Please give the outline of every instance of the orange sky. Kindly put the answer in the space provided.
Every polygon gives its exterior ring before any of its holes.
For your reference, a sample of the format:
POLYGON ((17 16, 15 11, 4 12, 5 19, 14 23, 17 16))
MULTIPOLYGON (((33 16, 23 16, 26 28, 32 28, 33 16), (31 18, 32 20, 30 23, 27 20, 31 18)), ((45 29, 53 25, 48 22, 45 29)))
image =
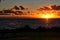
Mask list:
MULTIPOLYGON (((26 15, 24 11, 24 15, 23 13, 22 15, 14 15, 14 13, 11 15, 1 16, 0 14, 0 17, 17 17, 30 18, 60 18, 60 6, 54 5, 51 5, 47 6, 43 6, 39 8, 36 10, 31 10, 29 15, 29 13, 26 13, 26 15)), ((29 11, 27 10, 23 10, 25 11, 29 11)), ((15 10, 16 10, 16 9, 15 8, 15 10)))

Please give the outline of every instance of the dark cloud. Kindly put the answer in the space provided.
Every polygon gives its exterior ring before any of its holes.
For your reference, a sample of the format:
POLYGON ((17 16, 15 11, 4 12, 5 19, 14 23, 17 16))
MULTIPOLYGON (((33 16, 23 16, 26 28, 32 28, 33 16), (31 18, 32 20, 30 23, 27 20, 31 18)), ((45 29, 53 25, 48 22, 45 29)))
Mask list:
POLYGON ((51 6, 52 10, 60 10, 60 6, 53 5, 51 6))
POLYGON ((10 13, 17 13, 11 10, 2 10, 1 12, 0 10, 0 15, 6 15, 10 13))
POLYGON ((18 8, 16 5, 10 9, 13 10, 14 9, 15 10, 19 10, 19 6, 18 8))
POLYGON ((6 0, 0 0, 0 2, 4 1, 6 0))
POLYGON ((50 8, 46 6, 42 7, 41 7, 38 9, 36 9, 40 11, 43 10, 50 10, 50 8))
POLYGON ((49 10, 51 9, 45 6, 42 8, 39 9, 42 10, 49 10))
POLYGON ((47 6, 41 7, 37 10, 60 10, 60 6, 58 5, 59 6, 53 5, 52 5, 49 7, 47 6))
POLYGON ((51 9, 45 6, 44 9, 45 10, 49 10, 51 9))
POLYGON ((15 11, 11 10, 7 9, 9 10, 4 10, 0 11, 0 15, 4 15, 12 13, 18 15, 22 15, 24 13, 21 11, 15 11))
POLYGON ((1 11, 0 11, 1 14, 3 12, 1 11))
POLYGON ((0 1, 1 3, 1 0, 0 1))
POLYGON ((12 7, 11 10, 14 10, 12 9, 17 10, 22 10, 29 9, 24 6, 16 6, 16 5, 12 7))
POLYGON ((4 13, 16 13, 14 11, 10 10, 3 10, 4 13))
POLYGON ((25 10, 26 9, 22 6, 19 6, 21 10, 25 10))
MULTIPOLYGON (((6 14, 10 14, 10 13, 18 15, 22 15, 24 11, 21 10, 24 10, 29 9, 27 7, 23 6, 16 6, 16 5, 8 9, 2 10, 1 9, 0 14, 5 15, 6 14)), ((28 13, 30 13, 29 11, 28 13)))

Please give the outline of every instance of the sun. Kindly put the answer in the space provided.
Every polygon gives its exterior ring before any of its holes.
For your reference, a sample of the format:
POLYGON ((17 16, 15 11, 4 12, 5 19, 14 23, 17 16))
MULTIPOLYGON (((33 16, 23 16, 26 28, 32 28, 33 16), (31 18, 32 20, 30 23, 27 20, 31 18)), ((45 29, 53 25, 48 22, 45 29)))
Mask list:
POLYGON ((45 17, 46 18, 50 18, 50 15, 46 14, 45 17))
POLYGON ((41 18, 54 18, 54 14, 41 14, 41 18))

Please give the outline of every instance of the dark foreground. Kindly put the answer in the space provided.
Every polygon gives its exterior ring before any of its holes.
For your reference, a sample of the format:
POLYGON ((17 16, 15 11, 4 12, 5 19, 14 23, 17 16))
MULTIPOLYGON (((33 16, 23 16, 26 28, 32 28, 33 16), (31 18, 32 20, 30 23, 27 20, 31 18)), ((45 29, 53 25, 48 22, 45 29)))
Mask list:
POLYGON ((22 28, 10 30, 6 29, 8 30, 0 30, 0 40, 60 40, 60 27, 58 28, 52 27, 54 28, 49 29, 48 27, 48 29, 44 27, 40 27, 36 29, 32 29, 27 25, 23 28, 22 28))
POLYGON ((48 29, 43 27, 40 27, 36 29, 34 29, 28 28, 30 27, 26 25, 24 28, 22 28, 10 30, 6 29, 8 30, 0 30, 0 40, 60 40, 60 27, 58 28, 56 28, 54 27, 50 29, 49 27, 48 29))
POLYGON ((15 19, 0 19, 0 28, 1 30, 0 30, 0 40, 60 40, 60 19, 55 19, 53 20, 53 19, 49 19, 49 22, 47 23, 48 24, 48 27, 47 28, 43 27, 41 25, 44 25, 44 24, 46 25, 46 23, 45 22, 46 20, 43 20, 43 19, 38 19, 38 20, 34 19, 32 20, 32 19, 28 19, 28 20, 27 19, 17 19, 15 20, 15 19), (31 27, 35 26, 34 27, 38 27, 36 29, 32 29, 31 27), (6 28, 7 30, 5 30, 6 28), (52 20, 52 21, 51 21, 52 20), (53 26, 53 27, 52 27, 53 26))
POLYGON ((60 40, 60 32, 0 32, 0 40, 60 40))

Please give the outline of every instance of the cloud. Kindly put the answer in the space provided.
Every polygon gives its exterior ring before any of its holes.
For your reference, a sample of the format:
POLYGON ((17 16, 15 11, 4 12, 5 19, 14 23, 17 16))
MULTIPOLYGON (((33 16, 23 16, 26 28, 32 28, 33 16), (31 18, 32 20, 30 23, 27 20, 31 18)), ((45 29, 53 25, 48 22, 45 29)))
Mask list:
POLYGON ((1 10, 0 13, 8 14, 12 13, 15 14, 19 14, 19 15, 23 14, 24 11, 21 10, 25 10, 28 11, 26 9, 28 8, 25 6, 15 6, 17 5, 14 6, 10 8, 5 10, 1 10))
POLYGON ((25 6, 18 6, 14 5, 16 6, 11 7, 10 10, 25 10, 29 8, 25 6))
POLYGON ((11 9, 11 10, 15 9, 13 10, 19 10, 19 7, 15 5, 15 7, 14 5, 11 9))
POLYGON ((45 6, 42 8, 39 9, 42 10, 49 10, 51 9, 45 6))
POLYGON ((22 6, 20 6, 18 7, 22 10, 24 10, 26 9, 22 6))
POLYGON ((14 11, 10 10, 3 10, 4 13, 16 13, 14 11))
POLYGON ((59 6, 53 5, 49 6, 44 6, 39 8, 38 10, 60 10, 60 6, 58 5, 59 6))
POLYGON ((51 6, 52 10, 60 10, 60 6, 53 5, 51 6))
POLYGON ((24 10, 28 9, 28 6, 24 6, 26 5, 22 6, 20 6, 18 7, 22 10, 24 10))
POLYGON ((2 0, 0 0, 1 3, 2 0))
POLYGON ((4 1, 6 0, 0 0, 0 2, 4 1))

